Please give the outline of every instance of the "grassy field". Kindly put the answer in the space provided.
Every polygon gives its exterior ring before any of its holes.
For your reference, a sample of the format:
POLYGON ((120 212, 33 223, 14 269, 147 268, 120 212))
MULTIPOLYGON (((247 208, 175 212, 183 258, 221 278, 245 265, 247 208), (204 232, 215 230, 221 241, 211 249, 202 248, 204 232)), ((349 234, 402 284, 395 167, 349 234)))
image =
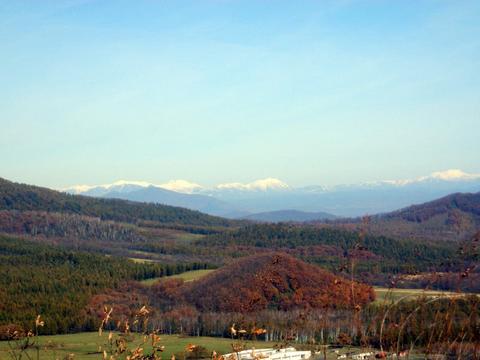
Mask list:
MULTIPOLYGON (((45 336, 39 336, 39 343, 41 347, 39 360, 48 360, 63 359, 70 354, 73 354, 73 360, 87 360, 102 359, 102 351, 107 345, 107 333, 104 333, 100 338, 97 332, 91 332, 87 333, 83 333, 63 335, 45 336)), ((188 344, 198 345, 207 348, 210 352, 214 350, 220 354, 232 352, 231 344, 235 341, 234 340, 222 338, 204 337, 185 337, 177 335, 161 335, 161 345, 165 345, 165 350, 163 354, 163 359, 170 359, 172 354, 176 355, 177 359, 183 360, 183 355, 188 344)), ((245 344, 246 349, 273 347, 277 343, 259 341, 253 342, 248 340, 245 344)), ((338 350, 339 354, 357 354, 363 352, 375 352, 375 350, 355 347, 345 347, 338 350)), ((0 340, 0 360, 13 359, 9 354, 8 343, 0 340)), ((134 349, 136 345, 140 343, 141 339, 140 335, 132 335, 129 341, 128 349, 134 349)), ((327 349, 327 360, 333 360, 339 358, 333 349, 327 349)), ((24 356, 25 359, 36 359, 36 350, 28 350, 28 357, 24 356)), ((420 359, 425 357, 413 355, 410 359, 420 359)), ((144 350, 149 353, 150 349, 147 345, 144 350)))
MULTIPOLYGON (((41 348, 39 360, 64 359, 68 354, 73 354, 75 360, 90 360, 102 358, 101 352, 107 343, 107 332, 101 338, 96 331, 91 333, 84 333, 48 336, 39 336, 39 343, 41 348)), ((161 345, 166 346, 163 358, 168 359, 175 353, 178 359, 182 359, 182 354, 188 344, 200 345, 211 351, 215 350, 219 353, 226 353, 231 352, 232 339, 205 337, 185 337, 177 335, 161 335, 161 345)), ((385 301, 395 301, 406 296, 413 298, 417 296, 424 296, 431 297, 456 295, 456 293, 439 291, 427 291, 420 289, 390 289, 379 287, 375 287, 378 302, 385 301)), ((181 278, 187 281, 193 281, 215 270, 196 270, 169 277, 170 278, 181 278)), ((9 346, 7 342, 0 342, 0 360, 15 359, 9 355, 9 346)), ((258 342, 247 342, 246 346, 251 349, 252 345, 257 348, 270 347, 275 343, 258 342)), ((133 348, 142 341, 140 335, 132 335, 130 339, 129 348, 133 348)), ((359 348, 342 348, 339 353, 360 352, 359 348)), ((29 357, 22 358, 36 359, 36 351, 32 349, 28 351, 29 357)), ((337 359, 333 351, 329 349, 327 359, 337 359)), ((150 279, 142 283, 150 285, 159 279, 150 279)), ((146 346, 146 352, 150 347, 146 346)))
MULTIPOLYGON (((40 360, 49 360, 62 359, 69 354, 74 354, 74 360, 90 360, 103 358, 98 348, 106 346, 108 334, 104 333, 100 338, 97 332, 92 332, 88 333, 83 333, 63 335, 45 336, 39 336, 39 343, 42 349, 40 355, 40 360)), ((215 350, 218 353, 226 353, 231 352, 231 339, 204 337, 184 337, 176 335, 163 335, 161 338, 161 344, 165 346, 165 350, 163 358, 170 359, 172 354, 180 354, 184 352, 187 345, 190 344, 200 345, 211 351, 215 350)), ((8 353, 8 342, 0 342, 0 360, 6 360, 11 358, 8 353)), ((248 341, 247 345, 250 349, 253 345, 257 348, 264 347, 270 347, 274 345, 273 343, 261 342, 255 342, 248 341)), ((135 345, 140 343, 141 337, 138 335, 132 337, 129 348, 133 349, 135 345)), ((36 359, 36 352, 33 350, 29 350, 28 354, 32 359, 36 359)))
POLYGON ((167 279, 177 278, 182 279, 186 282, 188 282, 196 280, 210 273, 215 270, 209 269, 204 269, 200 270, 195 270, 186 272, 179 274, 166 277, 163 277, 148 279, 140 282, 143 284, 149 286, 162 279, 167 279))
POLYGON ((129 259, 136 263, 153 263, 158 262, 157 260, 149 259, 140 258, 130 257, 129 259))
POLYGON ((423 296, 428 297, 449 296, 460 295, 457 293, 445 291, 426 290, 420 289, 391 289, 380 287, 374 287, 375 292, 377 296, 376 302, 392 301, 396 301, 404 297, 408 296, 407 299, 411 299, 423 296))

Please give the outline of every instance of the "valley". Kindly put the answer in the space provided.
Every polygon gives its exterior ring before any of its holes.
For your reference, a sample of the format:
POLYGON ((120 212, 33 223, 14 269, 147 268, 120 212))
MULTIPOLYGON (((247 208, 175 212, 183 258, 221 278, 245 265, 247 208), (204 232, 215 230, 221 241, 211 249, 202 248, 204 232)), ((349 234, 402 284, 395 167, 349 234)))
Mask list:
MULTIPOLYGON (((436 216, 449 217, 451 211, 477 216, 477 194, 458 195, 391 214, 348 222, 338 219, 307 223, 290 222, 266 223, 220 218, 181 208, 122 200, 78 196, 1 180, 0 185, 0 305, 0 336, 7 337, 12 326, 29 329, 39 313, 44 321, 40 335, 79 333, 79 339, 102 326, 109 330, 126 332, 141 306, 148 306, 148 329, 158 329, 169 340, 180 334, 191 342, 193 334, 208 347, 224 348, 232 323, 246 328, 265 327, 267 331, 255 340, 282 343, 291 338, 300 343, 316 338, 319 343, 360 345, 355 332, 360 331, 375 342, 391 347, 398 335, 392 327, 386 334, 379 333, 378 316, 388 310, 386 320, 391 325, 401 320, 403 313, 426 307, 421 316, 424 324, 433 323, 441 329, 442 322, 435 323, 436 317, 448 310, 467 323, 469 315, 478 312, 479 275, 478 260, 478 234, 472 232, 475 226, 467 227, 454 238, 438 240, 423 237, 424 223, 436 216), (418 225, 407 236, 397 231, 398 221, 413 222, 418 225), (114 311, 107 323, 101 322, 104 306, 111 307, 114 311)), ((429 341, 409 323, 403 341, 417 337, 416 343, 421 348, 429 341)), ((78 350, 71 344, 73 353, 86 358, 93 355, 84 352, 92 345, 84 345, 78 350)), ((179 351, 184 341, 176 340, 172 348, 179 351)), ((457 223, 446 221, 442 229, 446 231, 457 223)), ((63 353, 69 350, 52 345, 51 349, 63 353)), ((473 340, 474 333, 467 329, 465 335, 473 340)), ((132 327, 132 334, 141 330, 137 327, 132 327)))
POLYGON ((0 360, 480 360, 480 0, 428 0, 302 0, 298 1, 138 0, 0 0, 0 196, 0 360))

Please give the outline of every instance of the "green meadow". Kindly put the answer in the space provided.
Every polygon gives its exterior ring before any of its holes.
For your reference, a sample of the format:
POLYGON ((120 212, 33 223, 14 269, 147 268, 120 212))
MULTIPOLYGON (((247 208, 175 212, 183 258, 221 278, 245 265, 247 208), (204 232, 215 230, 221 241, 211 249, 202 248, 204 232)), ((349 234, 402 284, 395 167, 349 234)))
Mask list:
MULTIPOLYGON (((108 332, 104 332, 101 338, 97 332, 85 332, 82 333, 62 335, 44 336, 39 336, 40 354, 40 360, 48 360, 63 359, 70 354, 73 354, 75 360, 84 360, 101 359, 103 350, 106 348, 108 341, 108 332)), ((175 354, 181 358, 188 344, 200 345, 211 351, 215 350, 218 354, 224 354, 232 351, 231 345, 232 339, 205 337, 186 337, 178 335, 162 335, 160 343, 165 349, 163 358, 170 359, 172 354, 175 354)), ((0 360, 14 359, 9 355, 9 344, 5 341, 0 341, 0 360)), ((135 348, 142 340, 141 335, 131 335, 129 339, 129 349, 135 348)), ((248 341, 246 345, 250 348, 253 346, 259 348, 273 346, 273 343, 259 342, 248 341)), ((30 349, 22 359, 36 359, 36 349, 30 349)), ((147 353, 150 349, 150 346, 145 346, 147 353)))
MULTIPOLYGON (((40 346, 39 359, 44 360, 68 359, 68 355, 74 360, 98 360, 102 359, 102 354, 107 345, 108 339, 108 333, 106 332, 100 337, 97 332, 85 332, 76 334, 45 336, 39 336, 39 342, 40 346)), ((165 346, 162 359, 170 359, 174 353, 177 359, 182 360, 186 352, 186 347, 191 344, 205 347, 210 353, 214 350, 219 354, 224 354, 232 352, 231 344, 238 341, 224 338, 202 337, 186 337, 178 335, 161 335, 161 345, 165 346)), ((327 351, 327 360, 333 360, 338 358, 338 355, 344 354, 357 354, 363 352, 376 352, 373 349, 348 346, 337 350, 338 354, 331 347, 327 351)), ((248 341, 244 342, 246 349, 272 347, 277 343, 259 341, 248 341)), ((9 354, 10 349, 8 343, 4 341, 0 341, 0 360, 16 359, 9 354)), ((141 343, 142 339, 140 335, 131 335, 129 341, 128 348, 132 349, 141 343)), ((36 349, 30 349, 26 352, 28 356, 23 356, 22 359, 37 359, 36 349)), ((411 354, 410 359, 418 359, 425 358, 418 354, 411 354)), ((151 348, 147 345, 144 352, 148 354, 151 348)), ((318 354, 315 358, 322 358, 322 355, 318 354)))
POLYGON ((186 282, 188 282, 196 280, 214 271, 213 269, 203 269, 199 270, 195 270, 186 272, 179 274, 166 277, 161 277, 149 279, 140 282, 143 284, 148 286, 153 284, 162 279, 168 279, 177 278, 182 279, 186 282))
POLYGON ((376 302, 394 302, 399 300, 403 298, 406 300, 412 300, 419 297, 441 297, 439 296, 449 297, 457 295, 465 295, 465 293, 458 293, 446 291, 429 290, 419 289, 404 289, 398 288, 392 289, 380 287, 374 287, 375 292, 377 297, 376 302))

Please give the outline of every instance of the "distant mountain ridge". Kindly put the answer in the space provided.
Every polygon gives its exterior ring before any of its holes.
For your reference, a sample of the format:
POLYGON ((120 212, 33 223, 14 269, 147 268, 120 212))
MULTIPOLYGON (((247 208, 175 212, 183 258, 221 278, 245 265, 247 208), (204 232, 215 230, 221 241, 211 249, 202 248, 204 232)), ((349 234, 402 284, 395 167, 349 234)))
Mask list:
POLYGON ((260 213, 252 214, 242 217, 243 219, 261 222, 302 222, 320 220, 332 220, 337 218, 337 216, 324 212, 306 212, 295 210, 280 210, 278 211, 264 212, 260 213))
POLYGON ((245 213, 237 210, 231 205, 225 202, 210 196, 195 194, 186 194, 168 190, 158 187, 150 186, 145 188, 136 189, 126 192, 116 191, 112 191, 102 194, 101 197, 106 198, 114 198, 140 202, 161 204, 180 207, 195 210, 212 215, 231 217, 240 217, 245 213))
MULTIPOLYGON (((184 180, 176 180, 157 185, 142 181, 121 181, 111 184, 95 186, 76 186, 64 191, 92 196, 122 198, 180 206, 208 213, 212 215, 234 218, 239 218, 258 213, 293 210, 303 212, 324 212, 344 217, 352 217, 389 212, 417 203, 424 203, 457 192, 480 192, 480 174, 470 174, 457 169, 449 169, 413 179, 380 181, 350 185, 293 187, 278 179, 268 178, 246 183, 234 182, 222 184, 207 188, 196 183, 184 180), (160 191, 140 191, 152 187, 160 191)), ((296 221, 293 215, 290 219, 285 218, 285 221, 296 221)))

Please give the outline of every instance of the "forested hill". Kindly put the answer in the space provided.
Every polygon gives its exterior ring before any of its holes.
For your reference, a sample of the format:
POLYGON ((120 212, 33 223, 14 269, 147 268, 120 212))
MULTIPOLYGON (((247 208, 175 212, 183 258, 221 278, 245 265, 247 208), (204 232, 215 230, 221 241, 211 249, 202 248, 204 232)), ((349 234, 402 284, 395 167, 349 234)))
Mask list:
POLYGON ((438 215, 446 214, 447 216, 452 217, 455 212, 460 212, 472 215, 480 218, 480 192, 476 193, 457 193, 429 202, 423 204, 415 205, 380 216, 382 218, 388 219, 399 218, 407 221, 418 222, 425 222, 438 215))
MULTIPOLYGON (((116 288, 126 281, 144 279, 175 274, 194 269, 206 268, 207 264, 193 263, 162 264, 153 262, 139 263, 119 257, 109 256, 87 252, 72 251, 49 245, 28 241, 15 237, 0 235, 0 327, 11 323, 20 325, 27 329, 31 327, 37 315, 41 314, 46 324, 42 331, 45 335, 85 330, 94 330, 98 328, 98 318, 86 313, 84 309, 92 296, 108 288, 116 288)), ((0 329, 0 341, 3 333, 0 329)))
POLYGON ((350 281, 343 277, 335 275, 319 267, 304 262, 284 253, 269 252, 240 259, 191 284, 184 289, 185 297, 201 311, 228 312, 236 312, 241 313, 259 311, 266 309, 292 310, 298 308, 346 308, 359 304, 364 305, 375 299, 375 294, 370 286, 350 281), (232 295, 232 284, 235 289, 232 295))
MULTIPOLYGON (((414 205, 392 212, 369 217, 368 229, 372 234, 383 235, 403 239, 411 239, 423 241, 452 241, 456 242, 470 239, 480 228, 480 193, 457 193, 426 203, 414 205)), ((353 229, 358 229, 364 226, 360 218, 354 219, 342 219, 330 222, 329 225, 353 229)))
POLYGON ((356 258, 358 280, 375 284, 384 284, 386 279, 392 274, 440 271, 453 270, 459 261, 456 244, 447 242, 421 242, 413 240, 403 240, 353 231, 328 227, 287 224, 254 224, 233 230, 207 236, 197 241, 197 245, 217 249, 216 253, 228 252, 230 248, 233 255, 262 253, 266 251, 279 250, 300 258, 309 262, 318 264, 329 270, 342 269, 345 262, 349 259, 356 258))
POLYGON ((437 260, 446 260, 456 248, 452 245, 444 244, 428 244, 407 240, 397 240, 383 236, 369 235, 363 236, 358 232, 332 228, 325 228, 305 225, 301 226, 289 224, 253 224, 235 230, 211 235, 199 240, 197 244, 212 246, 250 246, 259 248, 278 249, 294 249, 303 247, 322 246, 332 246, 337 248, 342 252, 347 252, 359 248, 385 258, 394 259, 399 259, 403 262, 411 261, 418 263, 422 261, 437 260))
POLYGON ((231 226, 235 222, 223 218, 207 215, 200 212, 177 207, 155 204, 134 202, 116 199, 104 199, 68 194, 40 187, 16 183, 0 178, 0 210, 17 210, 24 211, 29 210, 55 212, 84 215, 109 220, 134 223, 141 221, 151 221, 166 224, 197 226, 231 226))

